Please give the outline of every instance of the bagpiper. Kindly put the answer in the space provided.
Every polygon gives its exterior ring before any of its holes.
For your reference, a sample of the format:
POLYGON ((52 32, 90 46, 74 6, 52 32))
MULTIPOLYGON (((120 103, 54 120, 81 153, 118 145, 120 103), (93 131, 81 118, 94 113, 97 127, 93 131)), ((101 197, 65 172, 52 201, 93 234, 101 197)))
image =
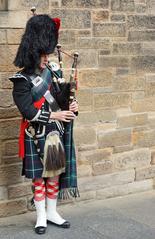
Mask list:
POLYGON ((64 82, 56 81, 55 78, 59 79, 61 74, 58 65, 54 63, 49 65, 49 55, 54 53, 58 40, 60 23, 60 19, 51 17, 45 14, 35 15, 28 20, 25 31, 23 35, 13 64, 21 69, 15 75, 9 78, 13 83, 13 98, 22 116, 19 140, 19 155, 23 160, 22 174, 27 178, 31 178, 34 191, 34 200, 37 216, 35 227, 36 234, 45 234, 48 222, 63 228, 70 228, 70 222, 62 218, 56 210, 57 202, 58 197, 62 199, 70 196, 74 197, 78 196, 76 165, 75 149, 73 139, 73 121, 76 117, 74 113, 78 111, 78 104, 76 100, 71 102, 69 100, 70 88, 70 84, 64 82))

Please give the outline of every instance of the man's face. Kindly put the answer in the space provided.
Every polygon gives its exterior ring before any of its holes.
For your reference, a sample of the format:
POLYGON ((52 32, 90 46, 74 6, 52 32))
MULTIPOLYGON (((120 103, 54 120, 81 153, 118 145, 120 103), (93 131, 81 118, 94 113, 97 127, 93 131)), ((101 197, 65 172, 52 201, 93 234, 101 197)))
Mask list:
POLYGON ((46 64, 48 64, 49 56, 48 54, 42 54, 41 56, 39 68, 40 66, 41 69, 45 69, 46 68, 46 64))

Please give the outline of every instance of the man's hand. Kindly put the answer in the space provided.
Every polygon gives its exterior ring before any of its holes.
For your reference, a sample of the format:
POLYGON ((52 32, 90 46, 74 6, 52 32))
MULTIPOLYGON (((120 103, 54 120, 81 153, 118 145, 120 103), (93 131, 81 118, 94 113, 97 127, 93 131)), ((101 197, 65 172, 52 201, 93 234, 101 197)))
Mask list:
POLYGON ((78 105, 77 101, 73 101, 69 106, 69 110, 73 112, 78 112, 78 105))
POLYGON ((69 122, 75 118, 75 115, 72 111, 68 110, 70 111, 65 111, 51 112, 50 119, 54 119, 65 122, 69 122))

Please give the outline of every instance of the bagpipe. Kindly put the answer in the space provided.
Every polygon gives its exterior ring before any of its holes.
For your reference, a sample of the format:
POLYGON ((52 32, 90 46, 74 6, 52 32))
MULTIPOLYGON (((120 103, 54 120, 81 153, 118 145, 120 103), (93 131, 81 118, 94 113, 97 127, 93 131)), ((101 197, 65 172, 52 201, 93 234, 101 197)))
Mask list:
MULTIPOLYGON (((58 67, 56 63, 52 62, 49 61, 48 64, 46 64, 47 69, 51 72, 54 80, 56 89, 58 93, 62 91, 61 90, 67 81, 65 80, 64 75, 63 68, 62 53, 73 59, 73 62, 71 67, 71 71, 69 79, 69 95, 67 94, 65 95, 64 93, 64 98, 67 98, 68 102, 68 106, 74 101, 76 101, 76 92, 78 89, 78 74, 77 69, 79 52, 76 52, 72 55, 69 54, 62 50, 62 48, 60 44, 56 44, 58 45, 56 46, 58 59, 59 67, 58 67)), ((35 17, 36 14, 36 8, 32 6, 31 11, 35 17)), ((58 29, 60 25, 60 19, 55 18, 56 22, 56 25, 58 22, 58 29)), ((75 112, 76 115, 78 115, 78 112, 75 112)))

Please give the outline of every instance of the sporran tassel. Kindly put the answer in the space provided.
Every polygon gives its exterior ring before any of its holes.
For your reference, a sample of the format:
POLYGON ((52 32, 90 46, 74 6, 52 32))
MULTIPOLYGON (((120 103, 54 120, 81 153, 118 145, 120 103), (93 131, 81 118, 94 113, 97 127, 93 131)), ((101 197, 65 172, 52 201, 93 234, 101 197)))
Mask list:
POLYGON ((58 170, 65 167, 66 158, 65 157, 65 152, 61 141, 59 137, 59 133, 57 131, 53 131, 53 132, 48 134, 47 137, 45 144, 45 150, 44 159, 43 161, 46 171, 49 171, 54 170, 52 171, 58 170))

